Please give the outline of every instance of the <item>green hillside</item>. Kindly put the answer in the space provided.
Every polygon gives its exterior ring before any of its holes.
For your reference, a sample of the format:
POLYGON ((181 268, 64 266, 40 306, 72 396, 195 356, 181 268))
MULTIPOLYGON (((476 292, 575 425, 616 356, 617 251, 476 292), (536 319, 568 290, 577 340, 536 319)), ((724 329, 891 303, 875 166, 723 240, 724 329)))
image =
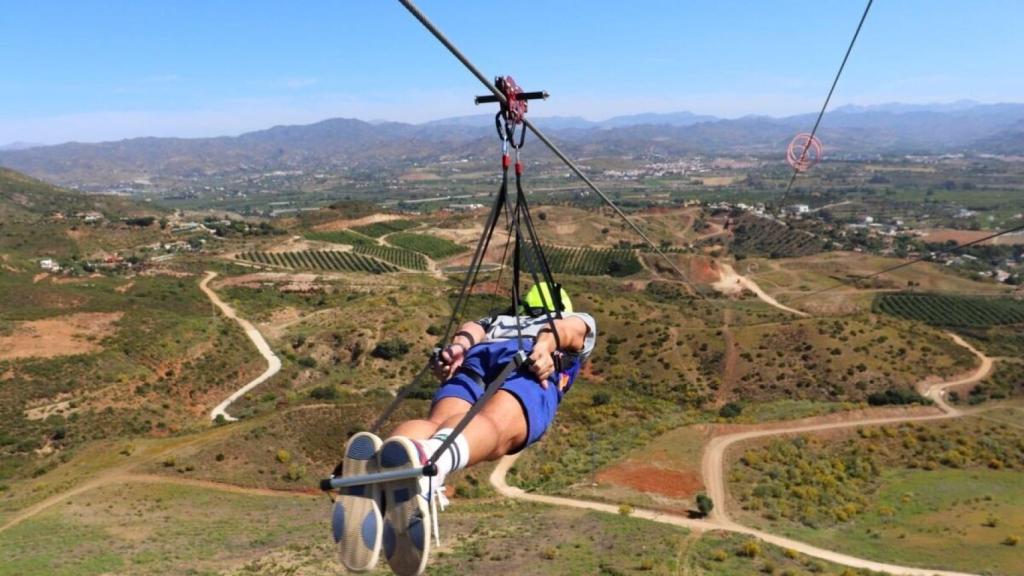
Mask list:
POLYGON ((96 210, 97 206, 90 198, 82 194, 58 188, 15 171, 0 167, 0 216, 7 218, 29 218, 54 214, 58 212, 63 213, 96 210))

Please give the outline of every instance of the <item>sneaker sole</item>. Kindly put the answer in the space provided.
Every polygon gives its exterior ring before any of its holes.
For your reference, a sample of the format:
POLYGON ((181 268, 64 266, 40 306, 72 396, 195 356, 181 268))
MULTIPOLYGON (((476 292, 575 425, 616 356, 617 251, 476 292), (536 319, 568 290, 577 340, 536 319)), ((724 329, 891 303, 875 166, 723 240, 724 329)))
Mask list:
MULTIPOLYGON (((382 538, 385 557, 396 576, 418 576, 424 572, 429 558, 432 526, 428 502, 420 494, 419 480, 415 478, 383 484, 386 508, 382 538)), ((421 455, 415 444, 407 438, 395 437, 385 442, 379 453, 379 464, 382 471, 420 467, 421 455)))
MULTIPOLYGON (((338 549, 338 559, 349 571, 362 572, 374 568, 378 562, 381 548, 383 524, 379 504, 379 486, 371 484, 345 488, 335 501, 332 513, 332 534, 338 549)), ((377 472, 377 458, 382 442, 377 436, 367 432, 359 432, 348 440, 345 449, 342 477, 350 477, 377 472)))

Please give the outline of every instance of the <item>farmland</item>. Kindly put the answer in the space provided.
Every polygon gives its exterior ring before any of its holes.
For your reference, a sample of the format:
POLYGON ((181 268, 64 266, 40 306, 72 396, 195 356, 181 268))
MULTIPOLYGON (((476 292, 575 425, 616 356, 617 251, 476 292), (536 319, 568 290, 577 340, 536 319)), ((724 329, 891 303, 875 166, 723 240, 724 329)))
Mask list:
POLYGON ((301 269, 364 272, 375 274, 398 272, 398 268, 380 260, 351 252, 329 250, 325 251, 315 250, 284 252, 264 252, 256 251, 239 254, 238 258, 244 260, 261 264, 294 269, 301 269))
POLYGON ((467 248, 444 238, 426 234, 399 232, 388 237, 387 241, 394 246, 421 253, 433 259, 444 259, 459 254, 468 250, 467 248))
MULTIPOLYGON (((642 270, 642 266, 633 250, 614 249, 568 248, 564 247, 544 246, 543 250, 553 273, 589 276, 608 275, 615 277, 629 276, 642 270)), ((525 254, 522 264, 526 266, 525 254)))
POLYGON ((969 327, 985 327, 1011 324, 1024 323, 1024 301, 1007 298, 997 298, 932 294, 899 293, 877 295, 873 303, 873 310, 902 318, 921 321, 936 326, 969 327))
POLYGON ((353 251, 358 254, 363 254, 395 265, 407 269, 423 271, 427 269, 428 265, 427 260, 422 254, 405 249, 375 245, 356 245, 353 251))
POLYGON ((813 255, 823 250, 823 243, 817 236, 801 230, 793 229, 775 220, 751 215, 744 215, 736 219, 733 228, 734 239, 731 248, 732 252, 738 257, 759 255, 774 258, 796 257, 813 255))
POLYGON ((383 221, 352 228, 352 231, 373 238, 379 238, 385 235, 410 229, 417 226, 417 222, 409 220, 392 220, 390 221, 383 221))

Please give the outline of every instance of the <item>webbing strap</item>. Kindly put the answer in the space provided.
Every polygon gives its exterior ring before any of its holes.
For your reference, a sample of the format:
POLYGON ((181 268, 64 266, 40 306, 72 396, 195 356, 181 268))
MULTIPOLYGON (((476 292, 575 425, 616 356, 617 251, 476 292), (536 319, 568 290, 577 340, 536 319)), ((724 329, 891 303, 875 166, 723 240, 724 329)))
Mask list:
MULTIPOLYGON (((460 293, 449 319, 441 341, 447 341, 456 323, 468 304, 468 295, 475 282, 501 212, 507 201, 507 169, 505 169, 502 183, 485 226, 485 232, 478 242, 474 256, 464 279, 460 293)), ((398 390, 394 398, 368 430, 375 434, 404 400, 430 368, 430 364, 426 363, 410 382, 398 390)))

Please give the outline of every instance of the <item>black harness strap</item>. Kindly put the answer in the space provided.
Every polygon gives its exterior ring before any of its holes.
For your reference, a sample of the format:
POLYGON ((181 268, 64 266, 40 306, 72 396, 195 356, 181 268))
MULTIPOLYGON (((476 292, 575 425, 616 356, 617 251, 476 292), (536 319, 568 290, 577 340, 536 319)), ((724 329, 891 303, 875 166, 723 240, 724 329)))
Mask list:
POLYGON ((512 373, 521 368, 529 366, 529 359, 521 349, 503 368, 499 374, 486 386, 484 394, 472 405, 470 409, 456 425, 448 436, 429 458, 423 470, 424 474, 428 476, 435 476, 437 472, 436 462, 453 443, 475 417, 483 408, 491 397, 497 392, 512 373))
MULTIPOLYGON (((459 296, 450 316, 444 333, 440 342, 447 341, 457 322, 464 313, 468 303, 468 298, 476 282, 483 259, 489 245, 502 210, 507 205, 507 165, 503 171, 502 183, 489 215, 485 228, 485 232, 479 240, 472 260, 463 282, 459 296)), ((396 393, 395 397, 369 429, 370 432, 376 433, 417 385, 430 369, 432 363, 428 362, 414 377, 409 383, 404 386, 396 393)))

